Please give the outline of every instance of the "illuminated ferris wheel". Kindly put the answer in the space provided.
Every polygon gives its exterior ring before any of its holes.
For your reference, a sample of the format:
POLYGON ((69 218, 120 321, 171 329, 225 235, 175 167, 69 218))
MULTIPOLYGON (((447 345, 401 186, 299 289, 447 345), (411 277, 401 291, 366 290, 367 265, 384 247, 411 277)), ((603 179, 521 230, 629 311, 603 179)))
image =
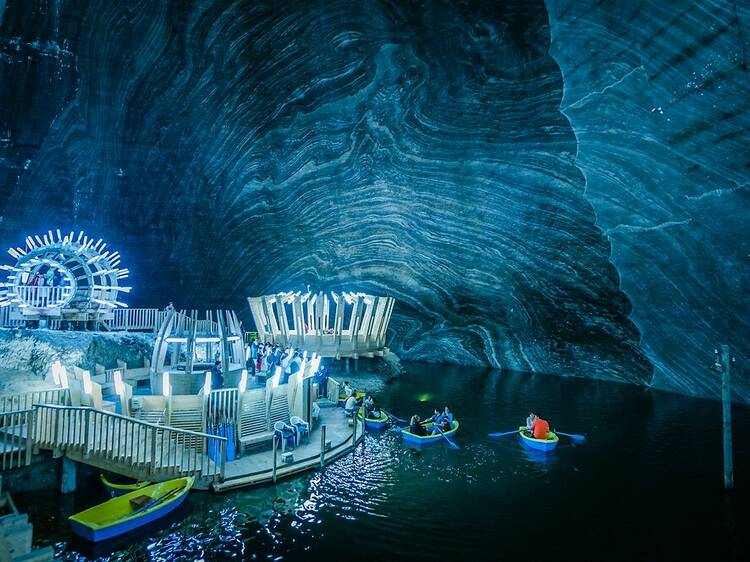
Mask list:
POLYGON ((121 301, 120 293, 130 293, 131 287, 121 286, 120 281, 128 276, 128 270, 119 267, 120 261, 119 252, 108 250, 102 239, 89 238, 81 230, 76 237, 74 231, 64 236, 58 228, 54 234, 51 230, 42 235, 26 236, 24 247, 12 247, 7 252, 17 261, 12 265, 0 265, 0 269, 8 272, 5 282, 0 284, 0 307, 13 306, 17 309, 19 317, 27 320, 56 319, 75 321, 106 320, 112 318, 114 309, 128 306, 121 301))

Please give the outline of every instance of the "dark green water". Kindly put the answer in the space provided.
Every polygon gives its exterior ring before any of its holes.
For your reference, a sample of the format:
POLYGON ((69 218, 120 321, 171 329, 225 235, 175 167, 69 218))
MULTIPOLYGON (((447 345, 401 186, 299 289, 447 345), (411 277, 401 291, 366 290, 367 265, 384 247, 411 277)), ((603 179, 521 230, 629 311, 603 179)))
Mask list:
POLYGON ((171 521, 123 543, 94 552, 72 539, 64 517, 96 502, 99 484, 66 498, 39 494, 17 498, 34 522, 37 544, 55 544, 61 560, 80 560, 99 555, 112 560, 453 560, 626 560, 745 559, 749 550, 743 538, 747 531, 750 467, 747 433, 750 411, 742 406, 734 408, 736 492, 728 497, 722 491, 721 404, 675 396, 618 384, 409 363, 409 375, 381 390, 379 400, 404 419, 412 413, 429 414, 433 405, 450 404, 461 423, 456 451, 441 444, 422 451, 407 450, 395 434, 370 435, 357 451, 323 470, 273 487, 219 495, 192 493, 185 507, 171 521), (513 436, 495 442, 485 434, 516 428, 531 407, 562 431, 588 434, 588 443, 575 446, 565 439, 553 454, 532 454, 513 436))

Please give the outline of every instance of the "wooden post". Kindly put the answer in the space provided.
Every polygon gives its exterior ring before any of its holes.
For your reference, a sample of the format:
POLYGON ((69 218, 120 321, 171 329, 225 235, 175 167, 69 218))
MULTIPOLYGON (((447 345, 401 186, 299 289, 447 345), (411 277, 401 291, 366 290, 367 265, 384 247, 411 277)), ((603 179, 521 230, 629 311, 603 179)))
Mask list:
POLYGON ((27 466, 31 464, 32 454, 34 444, 33 440, 33 436, 35 429, 35 418, 37 410, 33 409, 25 414, 27 431, 25 447, 25 457, 24 464, 27 466))
POLYGON ((221 455, 220 459, 221 463, 220 468, 220 482, 223 482, 225 478, 226 453, 227 441, 223 440, 221 442, 221 455))
POLYGON ((726 490, 733 490, 733 470, 732 447, 731 406, 730 358, 729 345, 722 345, 722 405, 723 421, 724 485, 726 490))
POLYGON ((353 414, 353 448, 356 448, 357 432, 358 408, 353 414))
MULTIPOLYGON (((273 444, 273 463, 272 474, 273 482, 276 483, 277 460, 277 443, 276 436, 274 433, 273 444)), ((282 440, 284 437, 282 431, 282 440)))
POLYGON ((323 468, 324 466, 325 451, 326 433, 326 426, 324 423, 321 427, 321 434, 320 457, 320 467, 323 468))
POLYGON ((157 437, 155 429, 150 427, 151 433, 151 449, 150 468, 149 473, 154 474, 156 470, 156 437, 157 437))

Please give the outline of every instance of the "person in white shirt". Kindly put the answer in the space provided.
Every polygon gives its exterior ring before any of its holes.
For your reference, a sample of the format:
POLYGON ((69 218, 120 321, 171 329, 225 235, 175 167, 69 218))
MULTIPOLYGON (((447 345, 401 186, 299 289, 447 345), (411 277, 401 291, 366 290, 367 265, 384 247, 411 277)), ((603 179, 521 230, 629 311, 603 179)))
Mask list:
POLYGON ((350 394, 346 400, 344 408, 346 413, 352 416, 354 412, 357 408, 356 400, 353 394, 350 394))

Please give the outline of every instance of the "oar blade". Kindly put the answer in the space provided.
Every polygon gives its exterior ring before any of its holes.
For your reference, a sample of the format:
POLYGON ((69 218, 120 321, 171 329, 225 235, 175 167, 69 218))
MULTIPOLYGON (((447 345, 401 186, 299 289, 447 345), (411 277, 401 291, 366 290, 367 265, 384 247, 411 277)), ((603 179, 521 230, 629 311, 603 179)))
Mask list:
POLYGON ((393 414, 392 412, 388 411, 387 410, 386 414, 393 419, 397 421, 402 423, 406 423, 406 420, 399 417, 393 414))
POLYGON ((567 437, 578 443, 582 443, 586 441, 586 437, 584 435, 578 434, 573 434, 562 432, 556 431, 557 434, 560 435, 567 437))

